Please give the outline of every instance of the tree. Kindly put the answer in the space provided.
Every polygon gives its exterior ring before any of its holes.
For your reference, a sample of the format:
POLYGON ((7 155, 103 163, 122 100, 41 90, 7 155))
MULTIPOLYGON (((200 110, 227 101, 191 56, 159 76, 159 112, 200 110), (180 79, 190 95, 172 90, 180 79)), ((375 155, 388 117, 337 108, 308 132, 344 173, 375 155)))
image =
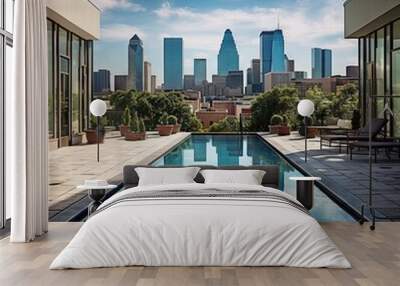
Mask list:
POLYGON ((212 124, 209 128, 209 132, 238 132, 240 128, 239 125, 239 121, 236 117, 228 116, 230 117, 225 117, 225 118, 219 121, 212 124))
POLYGON ((256 98, 252 104, 251 111, 252 109, 252 117, 250 125, 250 129, 253 131, 268 131, 268 126, 271 118, 274 114, 285 115, 288 119, 290 125, 296 125, 296 106, 299 100, 298 96, 298 92, 296 88, 292 87, 275 87, 270 91, 256 97, 256 98))
POLYGON ((316 86, 313 87, 307 90, 305 98, 310 100, 314 103, 315 109, 313 116, 317 120, 318 124, 323 125, 326 118, 331 114, 332 104, 330 97, 325 94, 320 87, 316 86))
POLYGON ((348 83, 338 88, 337 94, 332 96, 332 115, 335 117, 345 119, 351 119, 352 117, 353 111, 358 109, 358 90, 357 86, 351 83, 348 83))

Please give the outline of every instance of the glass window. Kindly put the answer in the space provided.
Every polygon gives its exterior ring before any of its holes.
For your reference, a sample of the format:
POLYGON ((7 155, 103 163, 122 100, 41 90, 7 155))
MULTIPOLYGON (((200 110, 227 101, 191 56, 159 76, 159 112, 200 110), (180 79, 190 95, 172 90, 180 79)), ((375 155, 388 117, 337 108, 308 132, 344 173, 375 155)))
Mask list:
POLYGON ((399 20, 393 23, 393 49, 395 49, 400 48, 400 20, 399 20))
MULTIPOLYGON (((8 98, 11 96, 12 90, 12 86, 11 84, 12 80, 11 75, 12 77, 13 65, 14 67, 13 62, 12 52, 12 48, 10 45, 6 45, 5 54, 6 52, 6 56, 5 65, 6 63, 5 72, 5 97, 8 98)), ((11 199, 10 201, 11 195, 10 190, 8 190, 5 195, 6 199, 6 219, 10 218, 11 216, 11 211, 10 213, 11 207, 11 199)))
POLYGON ((13 25, 14 7, 14 0, 5 0, 5 30, 11 33, 13 33, 13 25))
POLYGON ((384 100, 383 96, 385 95, 384 74, 384 57, 385 53, 384 52, 385 37, 384 29, 382 29, 377 31, 376 46, 376 61, 375 68, 376 66, 375 72, 376 82, 375 80, 376 88, 376 95, 379 96, 376 101, 377 105, 376 106, 376 112, 377 117, 382 117, 383 115, 384 104, 384 100))
POLYGON ((59 51, 60 55, 69 56, 69 48, 68 33, 67 31, 61 28, 59 28, 59 51))
MULTIPOLYGON (((360 86, 359 85, 360 90, 359 97, 359 102, 361 110, 365 110, 365 102, 364 83, 364 65, 365 61, 364 56, 365 40, 364 38, 360 38, 359 43, 359 57, 360 77, 360 82, 359 80, 360 86)), ((365 121, 365 119, 364 112, 361 113, 362 118, 361 120, 363 124, 365 121)))
POLYGON ((394 120, 394 124, 393 128, 394 136, 400 136, 400 49, 392 52, 392 76, 393 104, 394 120))
POLYGON ((80 45, 79 38, 73 35, 72 40, 72 64, 71 77, 72 91, 71 89, 72 95, 72 133, 80 133, 79 114, 80 107, 79 92, 79 82, 80 84, 79 77, 80 67, 79 63, 80 57, 80 45))
POLYGON ((53 25, 51 21, 47 21, 47 26, 48 48, 48 130, 50 139, 55 137, 54 126, 54 120, 55 116, 54 111, 54 75, 53 77, 54 72, 54 68, 53 47, 53 38, 54 40, 53 31, 53 25))

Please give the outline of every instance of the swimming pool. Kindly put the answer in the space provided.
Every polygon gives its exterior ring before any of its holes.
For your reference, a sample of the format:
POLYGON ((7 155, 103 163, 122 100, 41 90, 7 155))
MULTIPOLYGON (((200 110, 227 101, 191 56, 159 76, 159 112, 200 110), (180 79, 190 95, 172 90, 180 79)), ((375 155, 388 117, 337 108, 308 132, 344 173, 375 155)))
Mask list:
MULTIPOLYGON (((152 165, 159 166, 178 166, 201 165, 228 166, 240 165, 244 166, 255 165, 280 165, 280 178, 279 189, 295 196, 295 182, 288 179, 290 176, 303 176, 296 168, 291 165, 262 139, 256 135, 221 135, 193 134, 189 138, 161 157, 152 163, 152 165)), ((355 221, 352 217, 328 197, 319 189, 315 186, 314 199, 314 206, 310 212, 312 216, 321 222, 334 221, 355 221)))

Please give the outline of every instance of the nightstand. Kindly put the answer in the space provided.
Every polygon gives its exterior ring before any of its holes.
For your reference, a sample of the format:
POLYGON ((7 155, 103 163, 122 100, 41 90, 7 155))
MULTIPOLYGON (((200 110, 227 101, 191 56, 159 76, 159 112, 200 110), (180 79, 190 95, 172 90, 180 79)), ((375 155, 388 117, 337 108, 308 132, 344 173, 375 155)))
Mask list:
POLYGON ((312 209, 313 205, 314 198, 313 190, 314 182, 322 179, 319 177, 291 177, 288 179, 296 181, 296 198, 299 202, 303 204, 303 206, 309 210, 312 209))

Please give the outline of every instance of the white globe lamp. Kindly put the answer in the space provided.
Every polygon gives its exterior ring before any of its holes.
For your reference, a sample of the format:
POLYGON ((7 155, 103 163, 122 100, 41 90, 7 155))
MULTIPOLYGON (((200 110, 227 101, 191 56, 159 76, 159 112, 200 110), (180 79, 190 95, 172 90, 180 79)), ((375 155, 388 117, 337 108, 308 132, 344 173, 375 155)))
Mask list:
POLYGON ((99 162, 99 151, 100 131, 100 117, 104 115, 105 114, 107 110, 107 106, 105 102, 103 100, 97 99, 93 101, 92 101, 89 108, 92 115, 96 116, 96 120, 97 124, 96 128, 97 142, 97 162, 99 162))
POLYGON ((314 110, 314 104, 311 100, 305 99, 303 100, 302 100, 298 103, 297 110, 300 115, 304 117, 309 117, 313 114, 314 110))
POLYGON ((311 100, 305 99, 304 99, 300 101, 297 106, 297 110, 299 114, 300 115, 304 117, 304 121, 305 149, 305 162, 307 162, 307 128, 308 130, 307 121, 307 117, 309 117, 313 114, 315 109, 314 104, 311 100))
POLYGON ((106 113, 107 109, 106 103, 103 100, 97 99, 93 101, 92 101, 90 105, 90 110, 91 114, 92 114, 97 117, 103 116, 106 113))

